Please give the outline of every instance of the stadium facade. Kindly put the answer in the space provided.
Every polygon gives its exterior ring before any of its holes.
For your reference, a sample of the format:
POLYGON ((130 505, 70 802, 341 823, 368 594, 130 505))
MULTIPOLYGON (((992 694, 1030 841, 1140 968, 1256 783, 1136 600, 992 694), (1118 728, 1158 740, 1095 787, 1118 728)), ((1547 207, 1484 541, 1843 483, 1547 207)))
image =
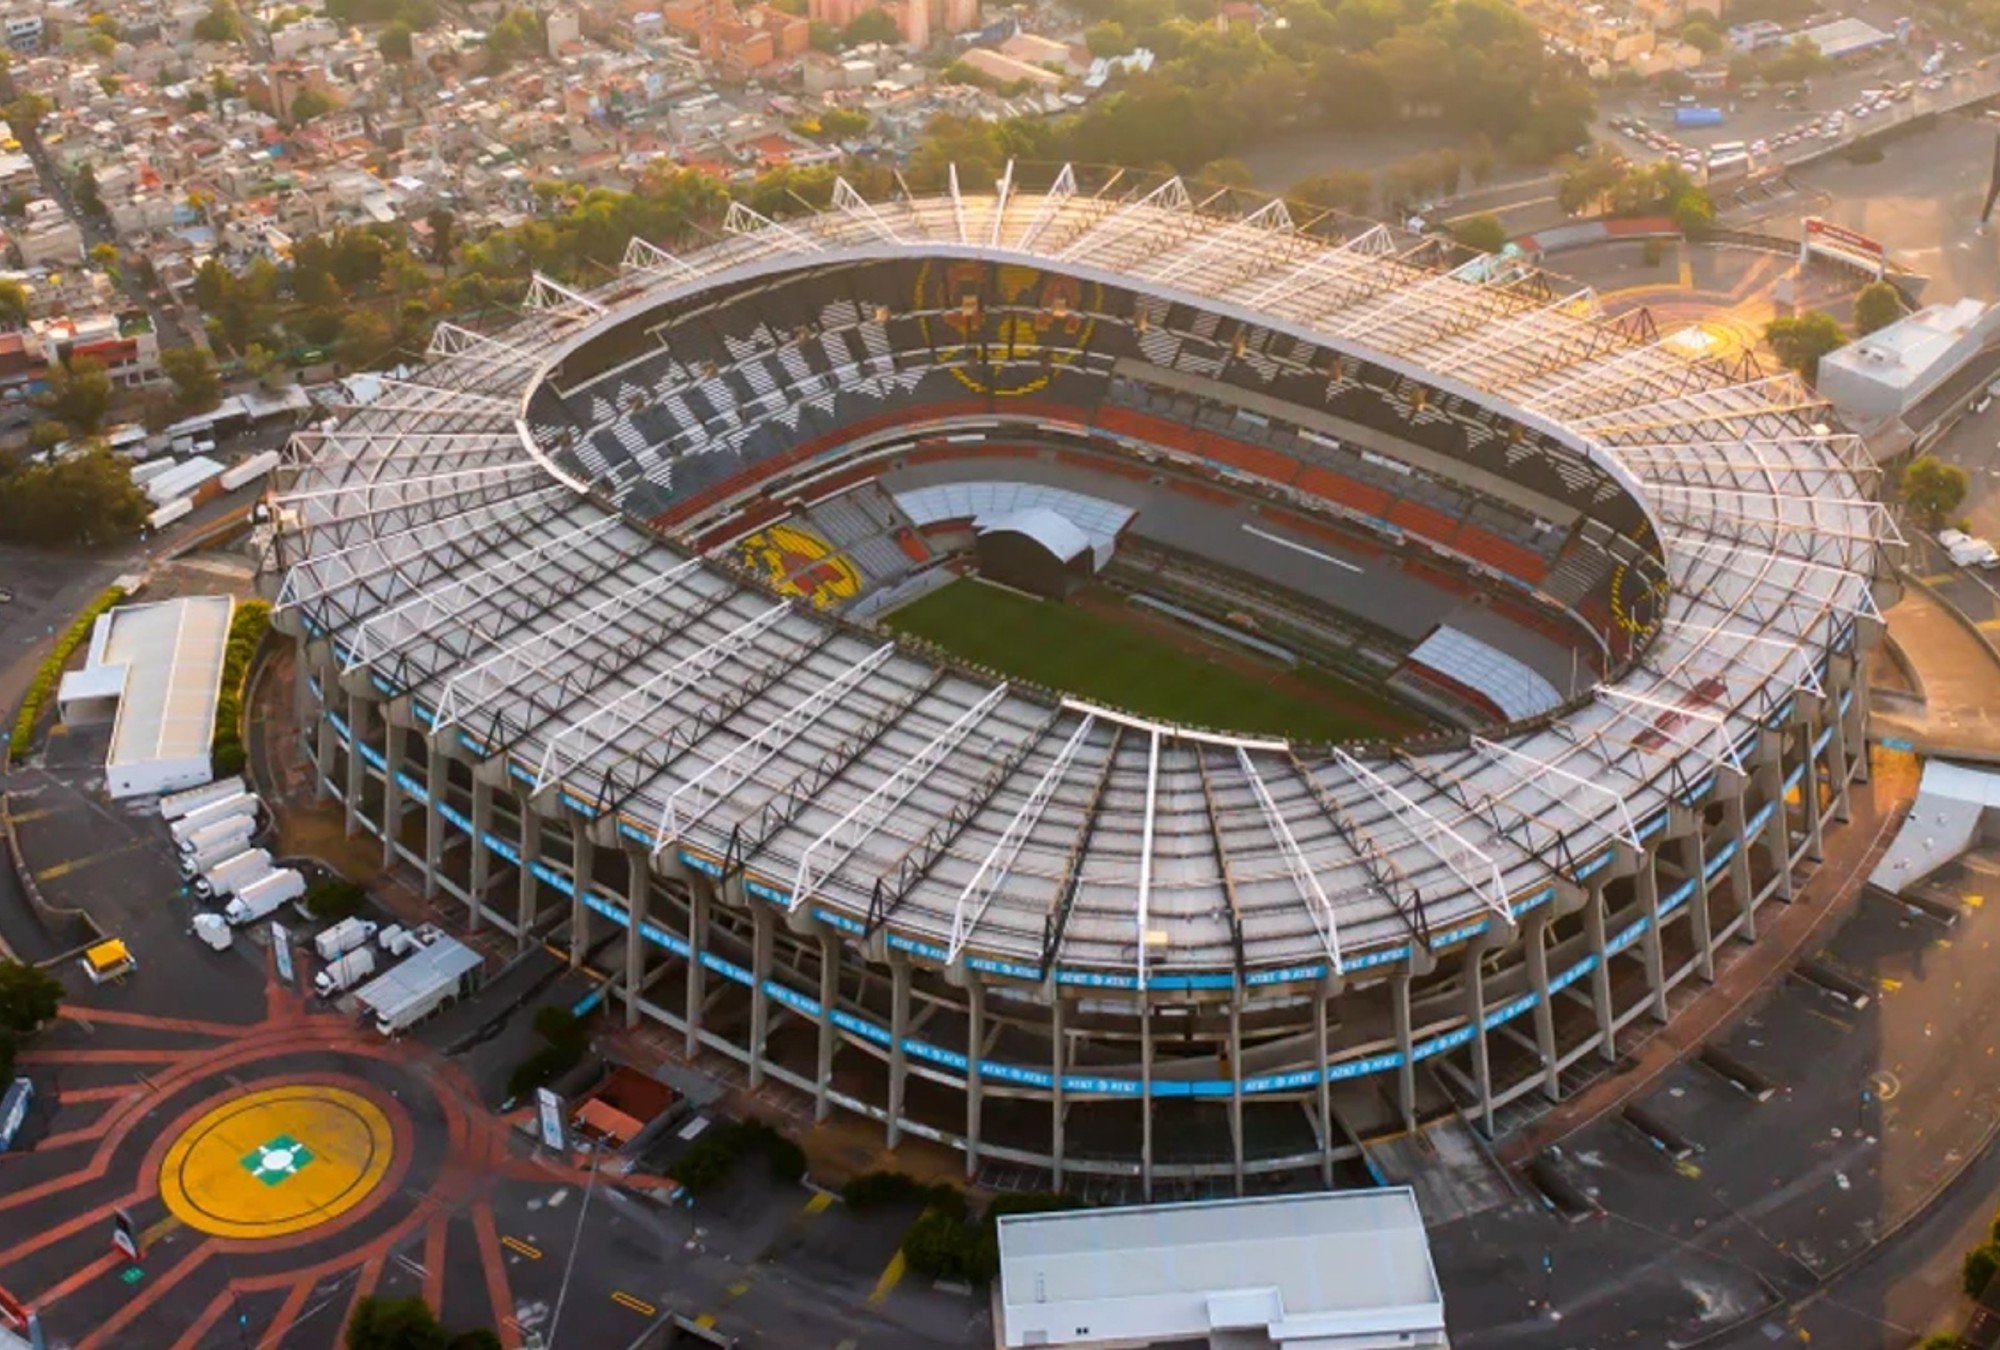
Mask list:
POLYGON ((1364 1136, 1455 1107, 1479 1120, 1616 1057, 1618 1042, 1787 900, 1867 770, 1861 653, 1879 622, 1877 565, 1892 536, 1865 451, 1800 383, 1601 313, 1593 295, 1501 259, 1454 266, 1443 243, 1343 221, 1296 225, 1279 203, 1227 217, 1191 200, 1181 182, 1083 192, 1068 169, 1032 190, 1010 172, 994 192, 869 202, 842 185, 827 210, 776 223, 736 206, 719 241, 680 257, 635 241, 621 276, 585 294, 537 277, 522 320, 490 336, 442 326, 425 367, 295 445, 273 554, 279 625, 300 651, 297 713, 323 791, 471 919, 529 938, 568 927, 571 961, 609 972, 602 995, 627 1024, 662 1023, 703 1059, 885 1124, 965 1151, 966 1161, 1138 1179, 1144 1189, 1330 1179, 1364 1136), (1508 631, 1564 634, 1573 676, 1552 707, 1502 686, 1523 664, 1476 637, 1424 659, 1495 723, 1398 744, 1309 745, 1164 724, 962 666, 854 618, 924 573, 967 494, 1102 501, 1113 478, 1152 498, 1231 503, 1233 548, 1506 617, 1508 631))

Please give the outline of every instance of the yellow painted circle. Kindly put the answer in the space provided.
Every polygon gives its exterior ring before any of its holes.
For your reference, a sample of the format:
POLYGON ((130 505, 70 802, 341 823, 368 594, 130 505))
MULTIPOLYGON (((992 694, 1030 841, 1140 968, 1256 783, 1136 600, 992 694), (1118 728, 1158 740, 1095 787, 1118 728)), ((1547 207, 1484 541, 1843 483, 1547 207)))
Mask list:
POLYGON ((204 1113, 172 1143, 161 1166, 161 1196, 172 1214, 192 1229, 219 1237, 266 1240, 298 1233, 338 1218, 365 1199, 387 1173, 393 1153, 393 1131, 380 1108, 353 1092, 328 1086, 298 1085, 253 1092, 204 1113))

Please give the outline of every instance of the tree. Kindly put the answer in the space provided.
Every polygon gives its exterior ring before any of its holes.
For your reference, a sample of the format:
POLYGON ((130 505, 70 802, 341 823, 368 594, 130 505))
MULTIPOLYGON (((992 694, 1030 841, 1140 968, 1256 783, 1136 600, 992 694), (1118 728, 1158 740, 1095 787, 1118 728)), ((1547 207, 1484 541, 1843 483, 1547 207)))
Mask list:
POLYGON ((1604 200, 1625 177, 1625 168, 1618 156, 1601 147, 1596 147, 1588 154, 1569 162, 1562 168, 1558 179, 1557 198, 1559 207, 1568 215, 1577 215, 1600 208, 1604 200))
POLYGON ((1669 202, 1669 213, 1677 229, 1687 238, 1700 239, 1713 227, 1715 216, 1713 201, 1703 189, 1691 185, 1674 193, 1669 202))
POLYGON ((182 411, 189 413, 207 411, 220 401, 221 381, 213 356, 207 348, 195 344, 168 349, 160 354, 160 363, 163 371, 175 386, 178 403, 182 411))
POLYGON ((324 922, 333 922, 356 916, 366 907, 367 891, 358 883, 341 877, 327 877, 314 881, 308 888, 303 898, 305 906, 315 919, 324 922))
POLYGON ((503 67, 515 59, 536 55, 546 51, 546 40, 541 18, 533 9, 516 9, 507 12, 487 34, 486 49, 495 67, 503 67))
POLYGON ((1710 22, 1697 18, 1685 24, 1679 33, 1680 41, 1707 56, 1712 56, 1722 49, 1725 40, 1723 34, 1710 22))
POLYGON ((385 60, 392 63, 408 62, 413 56, 413 36, 411 28, 401 21, 393 22, 384 29, 378 40, 378 50, 385 60))
POLYGON ((0 961, 0 1030, 24 1035, 54 1018, 62 1000, 64 991, 58 979, 35 967, 12 961, 0 961))
POLYGON ((1968 1251, 1963 1260, 1961 1269, 1962 1289, 1968 1297, 1976 1300, 1982 1297, 2000 1269, 2000 1245, 1989 1243, 1968 1251))
POLYGON ((1967 495, 1969 480, 1964 469, 1926 454, 1914 458, 1902 468, 1899 485, 1903 500, 1913 513, 1928 529, 1939 529, 1955 514, 1967 495))
POLYGON ((1094 57, 1109 58, 1124 56, 1133 50, 1133 44, 1123 27, 1115 21, 1106 21, 1090 26, 1084 33, 1085 45, 1094 57))
POLYGON ((51 365, 48 377, 49 389, 40 398, 41 406, 76 434, 91 435, 101 428, 108 410, 112 393, 111 383, 102 364, 92 358, 82 357, 73 360, 66 366, 60 363, 51 365))
POLYGON ((117 265, 120 257, 119 251, 116 245, 109 243, 99 243, 91 247, 89 254, 90 260, 104 269, 117 265))
POLYGON ((878 42, 892 45, 901 42, 901 33, 892 15, 883 9, 872 9, 856 16, 841 32, 842 44, 851 47, 878 42))
POLYGON ((122 87, 122 82, 116 74, 104 73, 97 77, 98 83, 101 90, 107 98, 115 97, 122 87))
POLYGON ((133 533, 145 522, 152 506, 131 480, 129 464, 100 445, 51 463, 39 460, 0 475, 0 537, 40 545, 94 544, 133 533))
POLYGON ((1810 383, 1816 379, 1820 358, 1846 344, 1846 336, 1837 321, 1822 311, 1810 310, 1797 316, 1774 319, 1765 326, 1764 338, 1783 365, 1799 374, 1810 383))
POLYGON ((1286 195, 1288 202, 1299 204, 1301 214, 1328 208, 1359 214, 1367 212, 1374 197, 1375 187, 1373 179, 1365 171, 1342 168, 1335 168, 1321 174, 1302 179, 1292 185, 1286 195))
POLYGON ((1852 321, 1856 336, 1864 336, 1884 328, 1898 320, 1903 315, 1903 300, 1900 292, 1890 283, 1878 281, 1866 286, 1857 294, 1853 303, 1852 321))
POLYGON ((0 322, 17 328, 25 324, 28 314, 28 297, 25 289, 20 282, 10 279, 0 279, 0 322))
POLYGON ((210 105, 209 94, 199 89, 190 92, 186 97, 184 104, 186 111, 191 114, 197 114, 207 111, 210 105))
POLYGON ((1489 213, 1480 213, 1454 224, 1451 228, 1452 235, 1460 244, 1484 253, 1498 253, 1508 242, 1510 237, 1505 227, 1497 217, 1489 213))
POLYGON ((94 168, 86 163, 77 170, 74 181, 74 195, 77 206, 87 215, 100 217, 105 213, 94 168))
POLYGON ((213 0, 208 12, 195 24, 193 33, 198 40, 214 43, 234 43, 240 41, 242 33, 240 16, 232 0, 213 0))
POLYGON ((420 1296, 402 1298, 364 1298, 357 1301, 345 1335, 346 1350, 450 1350, 450 1334, 420 1296))
POLYGON ((457 218, 453 212, 443 207, 435 207, 426 214, 426 222, 430 231, 430 254, 432 263, 443 266, 449 263, 456 242, 457 232, 457 218))
POLYGON ((303 125, 331 110, 333 105, 329 97, 314 87, 300 89, 292 98, 289 109, 290 124, 295 127, 303 125))
POLYGON ((1197 182, 1207 185, 1237 188, 1250 188, 1254 186, 1254 175, 1249 166, 1239 159, 1233 157, 1214 160, 1202 165, 1193 176, 1197 182))
POLYGON ((830 24, 819 20, 814 20, 809 23, 808 35, 810 49, 825 54, 833 54, 840 49, 840 31, 830 24))
POLYGON ((280 383, 285 373, 285 368, 279 354, 259 344, 250 343, 242 355, 242 362, 245 372, 265 386, 274 387, 280 383))

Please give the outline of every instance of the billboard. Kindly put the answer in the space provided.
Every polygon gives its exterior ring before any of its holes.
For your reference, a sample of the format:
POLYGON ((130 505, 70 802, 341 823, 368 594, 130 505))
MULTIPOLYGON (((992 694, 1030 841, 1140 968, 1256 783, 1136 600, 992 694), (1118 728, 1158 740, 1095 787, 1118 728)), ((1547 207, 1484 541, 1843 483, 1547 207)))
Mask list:
POLYGON ((560 1152, 565 1150, 564 1105, 561 1097, 550 1089, 545 1087, 537 1089, 537 1101, 541 1135, 545 1145, 551 1149, 560 1152))
POLYGON ((1886 247, 1879 241, 1850 229, 1816 217, 1808 217, 1804 220, 1799 261, 1803 264, 1816 255, 1873 272, 1879 281, 1888 267, 1886 247))
POLYGON ((26 1112, 33 1099, 33 1089, 31 1081, 25 1077, 15 1078, 0 1096, 0 1154, 7 1151, 25 1119, 26 1112))

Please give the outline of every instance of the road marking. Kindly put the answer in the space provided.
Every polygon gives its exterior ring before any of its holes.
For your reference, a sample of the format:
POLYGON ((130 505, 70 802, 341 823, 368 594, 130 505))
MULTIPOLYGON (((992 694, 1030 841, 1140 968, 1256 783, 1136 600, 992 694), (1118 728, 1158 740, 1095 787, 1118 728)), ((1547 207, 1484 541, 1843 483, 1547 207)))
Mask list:
POLYGON ((542 1252, 530 1244, 509 1236, 503 1235, 500 1239, 501 1244, 531 1260, 539 1260, 542 1256, 542 1252))
POLYGON ((751 1283, 748 1279, 741 1279, 728 1286, 725 1291, 731 1299, 739 1298, 749 1291, 751 1283))
POLYGON ((1815 1008, 1808 1008, 1807 1012, 1811 1015, 1834 1026, 1844 1033, 1853 1030, 1852 1024, 1849 1023, 1815 1008))
POLYGON ((1361 567, 1313 548, 1245 523, 1240 527, 1245 533, 1345 570, 1351 573, 1360 574, 1365 570, 1361 567))
POLYGON ((805 1206, 803 1212, 807 1215, 816 1215, 830 1207, 833 1197, 829 1192, 816 1192, 805 1206))
POLYGON ((1884 976, 1879 978, 1878 986, 1883 994, 1892 994, 1902 989, 1902 982, 1893 978, 1884 976))
POLYGON ((712 1328, 716 1325, 716 1316, 712 1313, 704 1313, 695 1318, 695 1325, 704 1330, 712 1328))
POLYGON ((421 1281, 428 1279, 428 1271, 423 1264, 402 1253, 396 1253, 393 1258, 396 1262, 421 1281))
POLYGON ((1679 285, 1684 290, 1693 290, 1694 284, 1691 259, 1684 248, 1680 250, 1679 267, 1679 285))
POLYGON ((1676 1170, 1682 1175, 1690 1179, 1699 1179, 1702 1175, 1702 1169, 1690 1161, 1684 1160, 1677 1160, 1674 1165, 1676 1170))
POLYGON ((138 1236, 138 1244, 143 1252, 157 1241, 181 1226, 181 1220, 176 1216, 169 1214, 145 1229, 138 1236))
POLYGON ((654 1305, 622 1291, 613 1291, 610 1296, 611 1300, 645 1317, 653 1316, 657 1310, 654 1305))
POLYGON ((903 1253, 898 1250, 883 1271, 867 1300, 870 1306, 880 1306, 890 1295, 903 1278, 906 1268, 906 1262, 903 1253))
POLYGON ((1983 905, 1983 896, 1976 894, 1968 894, 1963 896, 1963 903, 1969 908, 1977 909, 1983 905))
POLYGON ((55 864, 34 874, 37 883, 45 883, 61 878, 81 869, 122 856, 144 846, 136 840, 116 847, 55 864))

